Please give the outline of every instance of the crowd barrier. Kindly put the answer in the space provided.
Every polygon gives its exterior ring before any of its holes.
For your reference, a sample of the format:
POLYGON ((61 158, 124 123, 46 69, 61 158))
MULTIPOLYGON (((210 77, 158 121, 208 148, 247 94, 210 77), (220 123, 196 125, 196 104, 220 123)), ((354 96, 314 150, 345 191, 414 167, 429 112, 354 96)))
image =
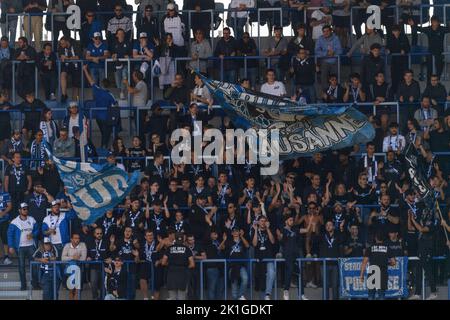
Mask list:
MULTIPOLYGON (((223 279, 219 276, 217 280, 223 280, 223 300, 228 300, 229 280, 228 272, 230 264, 235 263, 243 263, 247 265, 248 281, 248 287, 244 290, 249 293, 250 300, 254 299, 253 289, 254 273, 253 266, 257 263, 274 263, 275 278, 273 292, 273 296, 274 300, 278 300, 278 289, 279 283, 278 264, 286 262, 284 258, 266 259, 250 259, 208 259, 196 261, 196 269, 198 269, 199 281, 199 292, 200 300, 205 300, 205 271, 211 263, 224 265, 223 279)), ((53 276, 53 297, 57 297, 58 289, 62 281, 67 281, 67 277, 73 276, 77 271, 70 270, 66 275, 64 271, 66 266, 75 265, 80 267, 78 275, 80 276, 81 283, 81 287, 75 287, 77 289, 78 298, 80 299, 82 290, 90 291, 85 285, 83 289, 83 283, 86 278, 88 267, 95 265, 100 265, 102 284, 100 288, 102 299, 105 295, 105 287, 103 279, 105 279, 104 261, 51 261, 53 276)), ((298 270, 297 279, 297 299, 301 300, 304 293, 302 290, 302 276, 304 263, 320 263, 322 267, 322 300, 328 300, 328 291, 323 289, 328 287, 327 264, 338 262, 340 258, 296 258, 298 270)), ((31 261, 29 268, 30 272, 29 288, 29 299, 31 300, 33 296, 33 292, 32 283, 40 281, 40 265, 43 263, 36 261, 31 261)), ((150 288, 153 293, 155 279, 154 264, 147 262, 139 262, 150 264, 149 272, 150 288)), ((426 293, 426 280, 424 268, 422 271, 422 289, 421 298, 425 301, 426 293)), ((135 261, 124 261, 124 268, 128 271, 131 264, 135 264, 135 261)), ((449 257, 443 256, 437 256, 432 259, 438 261, 445 261, 449 257)), ((418 261, 419 257, 408 257, 408 261, 418 261)), ((450 300, 450 287, 449 290, 447 299, 450 300)), ((256 301, 262 297, 255 297, 256 301)))
MULTIPOLYGON (((259 8, 247 8, 245 11, 250 15, 254 16, 250 21, 250 27, 253 28, 253 23, 257 23, 257 36, 260 37, 260 29, 261 13, 272 13, 272 19, 279 18, 280 23, 285 27, 290 26, 294 22, 298 23, 300 21, 292 21, 290 15, 295 13, 301 15, 304 23, 307 23, 312 11, 322 8, 319 6, 305 6, 303 11, 283 5, 279 7, 259 8), (257 21, 253 21, 256 16, 257 21)), ((400 6, 389 6, 381 10, 382 14, 382 24, 385 17, 392 19, 392 14, 394 15, 393 22, 397 24, 400 22, 402 14, 404 10, 419 10, 419 24, 421 25, 429 21, 429 10, 432 8, 437 11, 442 21, 446 21, 449 4, 422 4, 420 5, 415 5, 404 8, 400 6), (384 14, 390 10, 389 16, 384 14)), ((215 15, 218 15, 223 21, 222 25, 224 26, 229 17, 238 10, 230 8, 224 8, 222 3, 216 3, 215 8, 211 9, 198 11, 179 8, 178 12, 183 17, 186 28, 189 31, 192 24, 192 14, 206 14, 210 15, 210 24, 211 38, 214 38, 214 23, 215 15)), ((53 13, 51 12, 44 12, 39 14, 33 13, 32 15, 45 17, 46 20, 50 18, 50 30, 42 30, 48 40, 53 41, 54 35, 54 17, 61 16, 70 16, 70 13, 62 12, 53 13)), ((356 27, 355 22, 366 23, 361 19, 366 16, 365 12, 361 15, 360 10, 366 10, 366 7, 352 5, 348 13, 349 21, 349 31, 356 27)), ((6 13, 6 27, 8 27, 9 21, 13 18, 21 19, 26 16, 31 16, 31 13, 6 13)), ((97 11, 96 13, 100 21, 104 24, 105 20, 115 15, 113 11, 97 11)), ((124 14, 135 21, 138 16, 142 14, 143 10, 130 10, 124 7, 124 14)), ((160 21, 168 12, 155 7, 153 13, 160 21)), ((23 28, 31 31, 31 22, 23 28)), ((332 9, 340 7, 333 4, 329 5, 332 9)), ((237 24, 233 23, 229 27, 235 28, 237 24)), ((159 32, 161 33, 161 26, 159 23, 159 32)), ((135 25, 133 29, 135 32, 135 25)))

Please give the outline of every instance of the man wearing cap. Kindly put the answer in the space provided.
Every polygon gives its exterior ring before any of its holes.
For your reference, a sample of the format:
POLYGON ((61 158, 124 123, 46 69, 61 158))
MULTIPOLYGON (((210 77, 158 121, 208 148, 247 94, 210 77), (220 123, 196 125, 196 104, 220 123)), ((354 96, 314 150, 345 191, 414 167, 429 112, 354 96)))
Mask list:
POLYGON ((12 154, 12 164, 7 167, 5 171, 4 184, 4 190, 10 194, 12 202, 13 207, 12 214, 15 217, 19 208, 19 204, 23 201, 26 195, 28 195, 31 190, 32 184, 32 179, 30 174, 28 170, 21 162, 21 154, 17 151, 12 154))
POLYGON ((88 45, 86 52, 86 58, 89 62, 89 67, 91 70, 92 78, 94 79, 94 83, 98 84, 105 78, 104 61, 106 59, 109 57, 109 52, 108 47, 106 43, 102 41, 102 36, 100 32, 95 32, 93 36, 93 42, 88 45))
POLYGON ((81 86, 80 64, 76 62, 69 62, 72 60, 78 60, 82 57, 82 53, 80 49, 72 43, 71 39, 66 37, 62 37, 59 42, 59 46, 57 50, 58 56, 62 63, 61 64, 61 102, 65 102, 68 98, 67 94, 68 80, 69 75, 72 79, 72 98, 74 101, 78 94, 78 90, 81 86))
POLYGON ((195 268, 194 258, 190 249, 184 245, 184 235, 178 232, 175 236, 175 244, 169 247, 162 258, 160 265, 167 266, 167 288, 169 291, 169 300, 186 300, 186 290, 188 282, 188 270, 195 268))
POLYGON ((8 229, 8 235, 9 253, 12 255, 17 254, 19 258, 19 273, 21 284, 21 290, 27 290, 26 271, 26 259, 31 261, 35 248, 35 243, 39 230, 35 219, 28 215, 28 205, 24 202, 20 204, 19 215, 14 219, 11 222, 8 229))
POLYGON ((125 33, 125 39, 127 42, 131 41, 133 25, 131 19, 123 14, 123 7, 119 4, 115 4, 114 10, 115 16, 109 20, 107 26, 107 30, 106 28, 107 34, 108 46, 111 48, 114 44, 115 40, 114 37, 119 29, 122 29, 125 33))
MULTIPOLYGON (((153 6, 151 4, 145 5, 145 10, 142 2, 139 8, 144 11, 143 15, 137 17, 136 22, 137 34, 146 33, 152 44, 155 44, 153 39, 160 39, 160 25, 157 14, 153 15, 153 11, 155 7, 159 7, 158 3, 153 6)), ((155 2, 157 1, 150 0, 149 2, 155 2)), ((157 8, 156 11, 160 11, 157 8)), ((140 1, 142 0, 135 0, 140 1)))
POLYGON ((44 218, 42 228, 42 233, 50 238, 53 245, 57 248, 58 252, 58 256, 61 257, 64 245, 70 241, 69 228, 70 220, 75 219, 76 215, 75 211, 71 210, 66 212, 60 212, 60 202, 57 200, 53 200, 51 203, 51 213, 44 218))
POLYGON ((113 152, 111 151, 109 151, 106 159, 108 163, 112 165, 117 167, 118 168, 123 170, 126 171, 126 170, 123 164, 118 162, 113 152))
MULTIPOLYGON (((68 114, 64 119, 63 124, 65 128, 67 128, 69 138, 73 138, 73 127, 79 127, 79 115, 78 103, 75 101, 71 101, 69 104, 68 110, 68 114)), ((86 117, 82 117, 85 118, 82 120, 86 121, 86 117)))
POLYGON ((194 205, 192 205, 190 214, 189 215, 189 222, 191 226, 191 230, 196 240, 202 243, 206 239, 208 227, 213 225, 213 218, 217 211, 217 207, 213 207, 209 209, 206 209, 207 201, 205 195, 199 194, 194 205))
MULTIPOLYGON (((44 219, 47 214, 47 209, 50 205, 50 203, 54 200, 53 196, 49 194, 43 186, 40 180, 35 179, 33 182, 33 192, 24 198, 29 207, 29 213, 36 221, 38 225, 39 229, 40 229, 44 219)), ((42 239, 39 231, 39 239, 42 239)))
POLYGON ((163 21, 163 29, 164 33, 171 33, 173 37, 174 44, 180 47, 184 48, 185 45, 183 35, 185 31, 185 26, 181 18, 178 14, 177 9, 174 3, 169 3, 167 6, 167 14, 163 21))
POLYGON ((43 300, 58 300, 58 295, 60 283, 60 269, 58 268, 54 271, 55 264, 51 262, 58 260, 58 253, 56 249, 52 244, 50 238, 45 237, 43 241, 43 246, 38 248, 33 255, 33 259, 36 261, 41 262, 40 269, 40 283, 43 293, 43 300), (56 297, 54 297, 54 280, 56 280, 56 297), (53 278, 56 270, 56 279, 53 278))

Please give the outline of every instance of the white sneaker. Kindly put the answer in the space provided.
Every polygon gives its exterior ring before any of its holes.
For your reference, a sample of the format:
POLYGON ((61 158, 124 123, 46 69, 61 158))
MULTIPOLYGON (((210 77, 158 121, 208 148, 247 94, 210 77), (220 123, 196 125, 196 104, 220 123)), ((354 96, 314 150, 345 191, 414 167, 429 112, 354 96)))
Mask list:
POLYGON ((309 300, 304 294, 301 296, 301 300, 309 300))
POLYGON ((148 297, 143 299, 145 301, 150 299, 148 297))
POLYGON ((245 297, 245 296, 242 295, 238 300, 247 300, 245 297))
POLYGON ((122 92, 120 92, 120 100, 125 100, 125 94, 122 92))
POLYGON ((421 300, 421 297, 419 295, 415 294, 411 296, 407 299, 410 300, 421 300))
POLYGON ((283 300, 290 300, 289 293, 289 291, 288 290, 284 290, 283 293, 283 300))
POLYGON ((270 295, 266 294, 264 300, 271 300, 271 299, 270 295))
POLYGON ((3 262, 4 265, 11 265, 13 263, 11 259, 8 258, 10 257, 6 257, 3 262))
POLYGON ((51 93, 50 98, 51 101, 55 101, 56 99, 56 97, 54 93, 51 93))
POLYGON ((306 284, 306 288, 311 288, 316 289, 319 287, 316 285, 311 281, 306 284))
POLYGON ((438 299, 438 297, 436 293, 432 293, 425 299, 428 300, 434 300, 438 299))

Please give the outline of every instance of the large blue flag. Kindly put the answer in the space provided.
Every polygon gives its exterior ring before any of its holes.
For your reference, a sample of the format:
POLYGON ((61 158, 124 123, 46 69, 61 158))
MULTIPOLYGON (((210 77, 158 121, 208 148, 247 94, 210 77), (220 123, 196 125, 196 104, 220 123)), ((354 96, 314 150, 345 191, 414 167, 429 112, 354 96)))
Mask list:
POLYGON ((107 211, 113 208, 120 203, 130 192, 137 183, 139 175, 139 171, 134 171, 130 178, 127 172, 111 164, 97 164, 82 162, 68 161, 57 158, 47 149, 46 150, 50 159, 54 162, 57 168, 65 187, 67 187, 73 208, 79 218, 88 224, 93 223, 107 211))
POLYGON ((202 79, 206 86, 214 96, 216 102, 218 102, 230 118, 234 125, 245 130, 250 128, 261 129, 279 129, 279 154, 281 159, 297 157, 301 154, 311 154, 317 152, 322 152, 330 149, 335 150, 370 141, 375 137, 375 130, 365 115, 349 105, 342 106, 324 105, 300 105, 288 99, 256 92, 246 89, 239 85, 208 79, 197 73, 202 79))

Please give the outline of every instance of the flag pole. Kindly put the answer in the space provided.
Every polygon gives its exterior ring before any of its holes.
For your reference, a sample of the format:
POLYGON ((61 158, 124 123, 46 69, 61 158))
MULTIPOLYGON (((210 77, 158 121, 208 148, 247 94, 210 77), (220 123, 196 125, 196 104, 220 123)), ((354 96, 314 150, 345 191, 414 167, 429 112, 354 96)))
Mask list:
MULTIPOLYGON (((441 221, 444 220, 443 217, 439 204, 436 198, 435 203, 435 205, 440 217, 441 221)), ((447 230, 443 225, 442 228, 444 229, 444 233, 446 238, 447 243, 449 241, 448 232, 447 234, 447 230)))

